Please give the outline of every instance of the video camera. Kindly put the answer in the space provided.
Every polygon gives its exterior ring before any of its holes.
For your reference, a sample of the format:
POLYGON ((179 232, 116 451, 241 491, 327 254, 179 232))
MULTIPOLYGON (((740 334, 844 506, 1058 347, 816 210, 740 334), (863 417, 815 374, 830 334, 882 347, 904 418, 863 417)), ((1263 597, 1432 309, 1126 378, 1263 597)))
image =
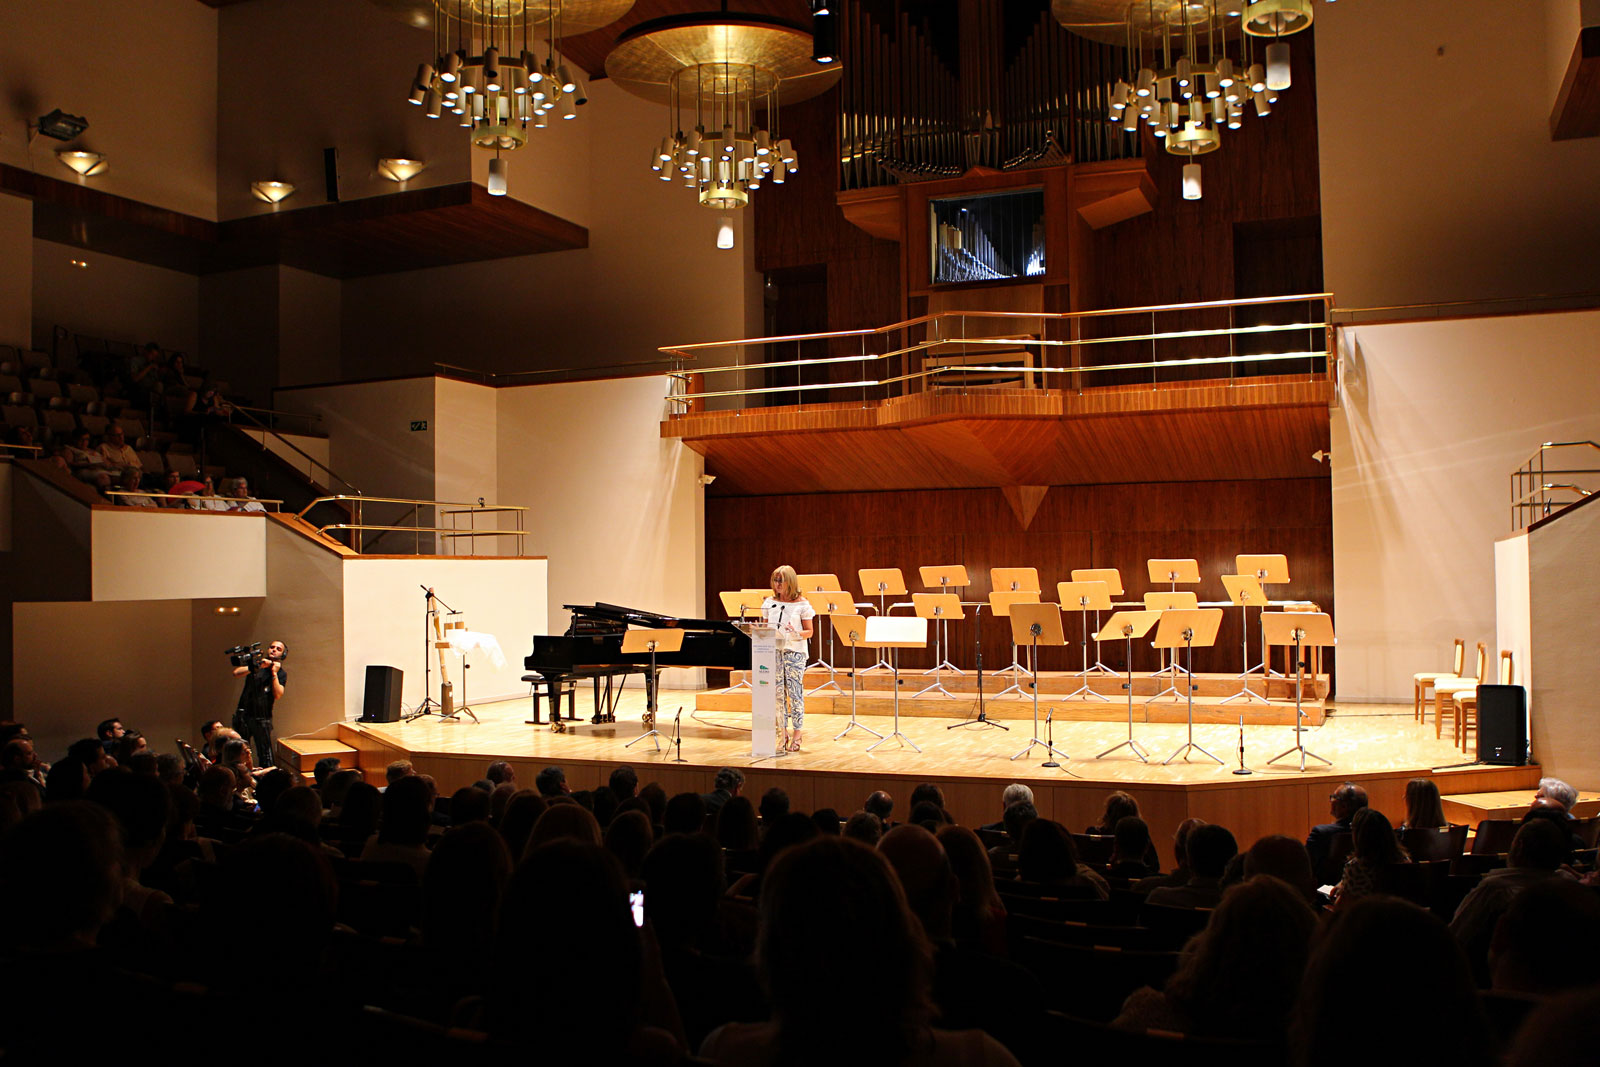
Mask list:
POLYGON ((229 657, 230 665, 234 667, 246 667, 252 670, 258 669, 265 661, 261 642, 255 642, 249 645, 235 646, 224 650, 224 654, 229 657))

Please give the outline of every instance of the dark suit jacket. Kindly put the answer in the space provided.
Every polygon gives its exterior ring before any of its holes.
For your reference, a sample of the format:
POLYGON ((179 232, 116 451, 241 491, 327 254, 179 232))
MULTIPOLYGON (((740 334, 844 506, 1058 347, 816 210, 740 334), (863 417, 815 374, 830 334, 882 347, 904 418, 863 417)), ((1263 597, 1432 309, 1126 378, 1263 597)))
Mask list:
POLYGON ((1309 855, 1314 876, 1321 878, 1323 867, 1327 860, 1333 839, 1340 834, 1350 832, 1351 826, 1349 819, 1338 822, 1317 825, 1312 828, 1305 843, 1309 855))

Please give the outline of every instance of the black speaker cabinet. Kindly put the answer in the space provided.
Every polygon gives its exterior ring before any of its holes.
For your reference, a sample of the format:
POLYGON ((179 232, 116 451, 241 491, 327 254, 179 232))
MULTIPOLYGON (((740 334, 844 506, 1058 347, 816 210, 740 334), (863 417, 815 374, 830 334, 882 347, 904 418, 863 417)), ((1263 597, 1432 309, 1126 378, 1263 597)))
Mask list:
POLYGON ((1527 689, 1519 685, 1483 684, 1478 687, 1477 732, 1477 758, 1479 762, 1510 766, 1521 766, 1527 762, 1527 689))
POLYGON ((388 723, 399 721, 401 716, 401 685, 404 672, 392 666, 368 665, 366 668, 363 713, 359 721, 364 722, 388 723))

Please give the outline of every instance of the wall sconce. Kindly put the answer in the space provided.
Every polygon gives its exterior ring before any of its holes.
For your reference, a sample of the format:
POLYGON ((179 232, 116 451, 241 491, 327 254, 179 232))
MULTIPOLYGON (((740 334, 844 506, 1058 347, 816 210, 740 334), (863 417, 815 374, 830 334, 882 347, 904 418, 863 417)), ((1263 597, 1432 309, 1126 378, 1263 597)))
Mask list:
POLYGON ((404 183, 423 171, 426 165, 424 161, 400 158, 380 158, 377 162, 378 171, 381 176, 389 180, 399 183, 404 183))
POLYGON ((295 192, 295 187, 292 183, 275 180, 259 181, 251 183, 251 192, 257 199, 272 204, 276 204, 290 196, 295 192))
POLYGON ((220 605, 213 608, 216 615, 238 615, 240 611, 239 607, 235 605, 220 605))
POLYGON ((82 177, 98 176, 106 171, 108 164, 104 155, 92 151, 63 149, 55 152, 59 161, 82 177))

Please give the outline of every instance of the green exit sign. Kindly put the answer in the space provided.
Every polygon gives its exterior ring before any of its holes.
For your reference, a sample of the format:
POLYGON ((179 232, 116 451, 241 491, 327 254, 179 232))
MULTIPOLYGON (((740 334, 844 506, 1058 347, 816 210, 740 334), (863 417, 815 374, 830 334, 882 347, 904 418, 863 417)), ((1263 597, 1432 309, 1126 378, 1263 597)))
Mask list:
POLYGON ((425 431, 429 428, 427 420, 410 420, 410 431, 417 432, 425 431))

